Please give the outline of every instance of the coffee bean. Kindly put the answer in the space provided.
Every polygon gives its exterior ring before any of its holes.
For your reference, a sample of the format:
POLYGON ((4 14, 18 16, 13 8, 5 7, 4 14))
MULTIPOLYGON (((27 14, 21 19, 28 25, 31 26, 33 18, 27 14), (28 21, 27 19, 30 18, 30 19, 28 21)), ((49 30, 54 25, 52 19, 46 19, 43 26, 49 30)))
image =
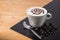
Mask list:
POLYGON ((52 24, 50 23, 49 22, 49 27, 53 29, 54 28, 52 24))

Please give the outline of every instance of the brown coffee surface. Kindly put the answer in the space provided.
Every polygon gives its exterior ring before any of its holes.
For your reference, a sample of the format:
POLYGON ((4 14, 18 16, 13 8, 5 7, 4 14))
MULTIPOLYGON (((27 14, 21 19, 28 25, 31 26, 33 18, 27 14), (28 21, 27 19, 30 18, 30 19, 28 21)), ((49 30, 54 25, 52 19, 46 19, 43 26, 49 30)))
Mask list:
POLYGON ((30 11, 34 14, 38 15, 45 12, 44 11, 44 10, 37 8, 33 9, 30 11))

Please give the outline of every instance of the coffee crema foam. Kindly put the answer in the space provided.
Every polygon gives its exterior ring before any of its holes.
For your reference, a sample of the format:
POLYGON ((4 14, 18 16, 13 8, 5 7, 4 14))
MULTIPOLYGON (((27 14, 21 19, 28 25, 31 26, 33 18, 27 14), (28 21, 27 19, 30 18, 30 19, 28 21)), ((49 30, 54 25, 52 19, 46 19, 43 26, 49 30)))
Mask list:
POLYGON ((33 16, 38 16, 36 17, 41 16, 42 16, 46 14, 47 14, 47 10, 45 8, 39 7, 31 7, 26 10, 27 14, 33 16))
POLYGON ((35 8, 31 10, 32 13, 36 15, 43 14, 44 14, 44 10, 43 9, 35 8))

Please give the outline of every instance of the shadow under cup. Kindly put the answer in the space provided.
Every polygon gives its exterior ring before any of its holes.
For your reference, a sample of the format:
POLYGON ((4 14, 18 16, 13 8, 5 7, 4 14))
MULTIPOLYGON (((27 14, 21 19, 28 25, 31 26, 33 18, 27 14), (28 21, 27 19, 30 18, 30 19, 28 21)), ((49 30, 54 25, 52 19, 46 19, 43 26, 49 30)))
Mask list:
POLYGON ((52 17, 50 13, 47 13, 47 10, 45 8, 39 7, 32 7, 27 9, 27 14, 29 22, 32 27, 41 27, 44 23, 46 20, 46 19, 50 19, 52 17), (31 10, 36 8, 41 9, 45 12, 43 14, 41 11, 41 13, 37 15, 32 13, 31 10), (46 16, 49 15, 49 17, 46 16))

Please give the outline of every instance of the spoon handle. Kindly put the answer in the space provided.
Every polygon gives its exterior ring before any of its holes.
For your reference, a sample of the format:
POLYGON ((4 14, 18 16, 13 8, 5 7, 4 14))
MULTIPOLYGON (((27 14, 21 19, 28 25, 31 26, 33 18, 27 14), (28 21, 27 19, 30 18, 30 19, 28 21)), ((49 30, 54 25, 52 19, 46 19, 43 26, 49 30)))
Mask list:
POLYGON ((35 35, 40 39, 41 39, 41 35, 40 37, 34 30, 30 29, 33 34, 35 35))

